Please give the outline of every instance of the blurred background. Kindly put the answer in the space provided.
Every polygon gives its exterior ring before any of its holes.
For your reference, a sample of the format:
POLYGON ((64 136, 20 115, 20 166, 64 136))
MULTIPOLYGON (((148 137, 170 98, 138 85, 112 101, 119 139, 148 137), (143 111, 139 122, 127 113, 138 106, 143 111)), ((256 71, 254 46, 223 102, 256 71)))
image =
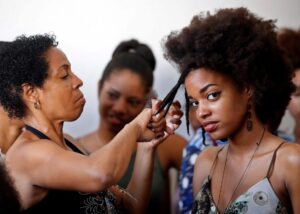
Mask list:
MULTIPOLYGON (((52 33, 56 35, 59 42, 59 47, 65 52, 71 63, 73 70, 84 82, 82 89, 87 101, 83 114, 76 122, 66 123, 65 132, 75 137, 82 135, 95 129, 98 124, 97 82, 116 45, 122 40, 135 38, 149 45, 154 51, 157 61, 157 66, 155 72, 155 82, 154 87, 160 98, 163 98, 176 81, 178 77, 177 69, 164 59, 162 45, 163 39, 172 31, 179 30, 188 24, 193 16, 201 12, 210 11, 220 8, 245 6, 259 16, 269 19, 276 19, 278 28, 283 27, 300 28, 300 0, 122 0, 25 0, 0 0, 0 40, 9 41, 22 34, 30 35, 35 34, 52 33)), ((283 121, 282 128, 288 132, 292 131, 293 122, 287 114, 283 121)), ((188 137, 184 123, 178 131, 182 135, 188 137)), ((182 90, 177 98, 183 102, 182 90)))

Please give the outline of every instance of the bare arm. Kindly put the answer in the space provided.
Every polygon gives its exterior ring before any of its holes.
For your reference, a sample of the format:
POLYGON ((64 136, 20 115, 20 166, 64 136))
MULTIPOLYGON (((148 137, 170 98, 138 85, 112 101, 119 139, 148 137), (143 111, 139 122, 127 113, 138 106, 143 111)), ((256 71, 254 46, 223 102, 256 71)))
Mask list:
POLYGON ((201 152, 198 156, 195 164, 193 176, 193 190, 194 198, 200 190, 202 186, 205 179, 209 176, 210 170, 212 166, 214 160, 219 149, 218 147, 210 147, 201 152))
POLYGON ((299 204, 300 198, 300 181, 299 183, 300 177, 300 146, 295 144, 291 144, 293 145, 286 145, 291 148, 283 148, 285 149, 284 158, 285 160, 283 169, 286 170, 282 173, 285 175, 285 182, 284 189, 287 189, 291 203, 293 211, 293 213, 300 213, 300 202, 299 204))
POLYGON ((136 140, 151 140, 156 134, 146 127, 152 115, 152 110, 148 109, 143 111, 140 115, 127 125, 124 128, 112 141, 112 142, 98 150, 89 156, 86 156, 63 149, 53 142, 49 140, 32 139, 32 134, 27 132, 23 133, 23 142, 19 142, 15 149, 12 150, 11 155, 7 153, 7 161, 14 175, 22 183, 25 179, 29 184, 47 188, 73 190, 85 192, 94 192, 103 190, 115 183, 121 178, 128 165, 131 154, 136 149, 136 140))
MULTIPOLYGON (((127 191, 134 197, 124 197, 124 204, 128 206, 128 210, 132 213, 142 213, 146 208, 148 204, 150 197, 150 192, 152 184, 153 169, 155 152, 157 147, 161 142, 165 143, 166 142, 165 138, 168 137, 167 140, 174 135, 169 136, 166 132, 164 137, 159 139, 155 139, 150 142, 144 142, 138 144, 137 153, 133 173, 130 181, 127 187, 127 191)), ((169 131, 173 134, 175 129, 177 129, 180 123, 180 119, 183 113, 180 110, 180 104, 170 109, 170 112, 167 116, 166 120, 168 121, 169 131)), ((158 109, 159 105, 158 103, 153 105, 153 113, 158 109)), ((151 127, 156 129, 157 125, 155 127, 151 127)), ((152 119, 155 120, 155 118, 152 119)))

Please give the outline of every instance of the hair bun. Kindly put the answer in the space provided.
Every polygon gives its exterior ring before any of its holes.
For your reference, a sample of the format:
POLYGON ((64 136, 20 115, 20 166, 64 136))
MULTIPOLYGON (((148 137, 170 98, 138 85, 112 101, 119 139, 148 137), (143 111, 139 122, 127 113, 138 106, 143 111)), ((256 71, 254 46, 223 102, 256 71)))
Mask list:
POLYGON ((135 54, 140 57, 144 59, 153 71, 154 71, 156 63, 156 61, 153 53, 150 47, 147 45, 143 43, 141 43, 137 40, 135 39, 131 39, 129 40, 123 41, 117 46, 112 55, 113 58, 121 54, 125 54, 127 53, 131 54, 135 54))

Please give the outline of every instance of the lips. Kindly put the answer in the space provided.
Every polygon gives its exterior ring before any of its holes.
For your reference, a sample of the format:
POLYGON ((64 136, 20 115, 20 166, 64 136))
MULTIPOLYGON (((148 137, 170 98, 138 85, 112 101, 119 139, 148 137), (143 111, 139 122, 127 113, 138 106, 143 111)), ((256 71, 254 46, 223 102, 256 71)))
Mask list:
POLYGON ((204 122, 206 123, 202 123, 202 126, 206 132, 210 133, 213 132, 218 128, 217 123, 218 122, 204 122))
POLYGON ((86 101, 84 97, 85 96, 81 96, 77 101, 79 103, 83 105, 84 105, 86 101))
POLYGON ((118 126, 122 125, 122 127, 125 123, 122 119, 114 115, 109 115, 109 117, 108 118, 110 123, 114 126, 118 126))

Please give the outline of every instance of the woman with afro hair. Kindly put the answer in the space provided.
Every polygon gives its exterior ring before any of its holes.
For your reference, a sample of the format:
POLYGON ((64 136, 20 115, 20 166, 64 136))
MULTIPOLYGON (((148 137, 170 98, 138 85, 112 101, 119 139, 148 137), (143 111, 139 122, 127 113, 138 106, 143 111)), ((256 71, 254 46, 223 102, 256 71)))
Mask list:
POLYGON ((228 139, 229 144, 222 147, 211 147, 202 152, 198 157, 195 166, 193 182, 193 189, 195 197, 192 213, 300 213, 300 145, 286 143, 271 132, 276 129, 289 101, 294 88, 292 81, 292 71, 277 43, 274 20, 265 20, 255 15, 245 8, 235 9, 220 9, 213 14, 209 13, 199 15, 194 17, 189 25, 178 32, 173 32, 165 39, 165 54, 168 59, 178 65, 181 75, 177 84, 171 91, 168 97, 172 98, 180 84, 184 83, 189 105, 196 109, 196 117, 205 131, 215 140, 228 139))

